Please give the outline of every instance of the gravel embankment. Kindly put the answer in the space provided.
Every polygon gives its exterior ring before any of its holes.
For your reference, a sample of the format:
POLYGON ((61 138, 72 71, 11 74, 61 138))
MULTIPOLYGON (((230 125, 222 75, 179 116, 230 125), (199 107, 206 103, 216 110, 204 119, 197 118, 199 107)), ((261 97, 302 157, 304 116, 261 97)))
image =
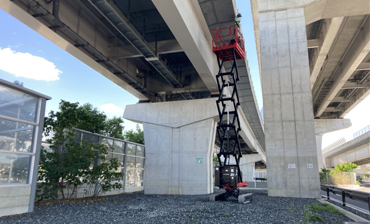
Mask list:
MULTIPOLYGON (((255 224, 278 223, 303 223, 304 210, 303 206, 308 204, 319 203, 316 199, 299 199, 276 197, 268 197, 266 191, 254 191, 249 189, 241 191, 244 193, 253 192, 254 196, 252 203, 240 204, 233 200, 221 202, 209 202, 209 195, 184 196, 178 195, 144 195, 143 193, 125 194, 114 196, 107 196, 107 201, 91 202, 83 202, 56 204, 41 206, 36 206, 35 212, 20 215, 10 216, 0 218, 0 223, 116 223, 194 223, 251 223, 255 224)), ((325 220, 324 223, 336 223, 348 221, 353 221, 345 216, 331 214, 326 212, 318 214, 325 220)))

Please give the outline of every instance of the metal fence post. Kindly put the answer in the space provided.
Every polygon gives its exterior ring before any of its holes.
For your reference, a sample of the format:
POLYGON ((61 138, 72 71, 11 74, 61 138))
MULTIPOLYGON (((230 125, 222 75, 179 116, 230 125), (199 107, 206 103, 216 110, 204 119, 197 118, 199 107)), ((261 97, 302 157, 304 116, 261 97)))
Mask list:
POLYGON ((342 204, 344 208, 346 206, 345 197, 345 191, 342 191, 342 204))
POLYGON ((330 200, 330 191, 328 187, 327 190, 327 200, 330 200))
POLYGON ((123 178, 123 192, 125 192, 126 188, 126 180, 127 164, 127 154, 128 142, 125 142, 124 147, 124 163, 123 178))
POLYGON ((370 197, 367 198, 368 203, 369 213, 370 215, 370 197))

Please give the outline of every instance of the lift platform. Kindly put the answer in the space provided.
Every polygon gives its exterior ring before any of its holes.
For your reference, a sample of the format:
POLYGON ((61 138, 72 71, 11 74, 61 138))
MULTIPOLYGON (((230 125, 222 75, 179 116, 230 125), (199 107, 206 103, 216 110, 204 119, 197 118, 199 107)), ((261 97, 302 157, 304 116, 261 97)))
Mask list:
POLYGON ((240 136, 239 132, 241 131, 238 109, 240 106, 237 84, 239 77, 237 65, 237 60, 245 60, 245 54, 244 39, 237 25, 218 29, 212 31, 213 39, 213 51, 217 56, 219 71, 216 77, 219 91, 219 96, 216 102, 219 115, 219 122, 217 128, 217 135, 220 146, 220 150, 217 155, 219 164, 215 169, 215 186, 225 190, 225 192, 219 195, 213 194, 210 199, 211 201, 226 200, 230 197, 238 198, 238 203, 245 203, 251 200, 252 194, 240 194, 239 188, 247 186, 248 182, 243 182, 242 175, 239 164, 242 156, 240 144, 240 136), (224 62, 233 63, 229 71, 223 72, 224 62))

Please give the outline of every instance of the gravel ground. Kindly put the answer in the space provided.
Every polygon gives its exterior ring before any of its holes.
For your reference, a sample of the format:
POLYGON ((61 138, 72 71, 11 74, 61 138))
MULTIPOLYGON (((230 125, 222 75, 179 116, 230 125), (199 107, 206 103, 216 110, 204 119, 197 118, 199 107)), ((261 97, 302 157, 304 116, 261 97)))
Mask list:
POLYGON ((327 201, 333 204, 338 206, 339 207, 344 209, 361 217, 370 221, 370 215, 359 211, 349 207, 343 207, 342 204, 331 200, 327 201))
MULTIPOLYGON (((251 223, 255 224, 260 223, 303 223, 303 206, 308 204, 319 203, 316 199, 297 199, 278 197, 267 197, 267 191, 257 191, 249 189, 243 189, 241 193, 254 192, 254 197, 252 203, 242 204, 238 204, 236 200, 209 202, 209 195, 184 196, 178 195, 144 195, 143 193, 125 194, 114 196, 106 196, 107 201, 89 202, 81 202, 45 205, 36 207, 34 212, 20 215, 10 216, 0 218, 0 223, 112 223, 116 222, 125 223, 213 223, 251 223)), ((324 223, 338 223, 352 220, 344 216, 327 213, 320 213, 318 214, 325 219, 324 223)))

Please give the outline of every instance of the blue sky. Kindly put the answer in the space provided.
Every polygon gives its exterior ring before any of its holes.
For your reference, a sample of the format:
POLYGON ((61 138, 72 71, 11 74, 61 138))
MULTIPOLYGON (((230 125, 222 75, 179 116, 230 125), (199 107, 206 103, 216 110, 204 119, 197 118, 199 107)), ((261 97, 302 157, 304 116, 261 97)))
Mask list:
MULTIPOLYGON (((24 87, 28 88, 52 97, 52 100, 48 101, 46 109, 47 114, 51 110, 58 110, 58 105, 61 99, 72 102, 89 103, 103 111, 110 117, 117 116, 122 116, 126 104, 134 104, 138 102, 137 98, 132 95, 92 69, 39 34, 8 14, 0 9, 0 28, 3 32, 0 36, 0 49, 4 51, 4 49, 9 48, 14 52, 27 53, 32 54, 25 58, 34 58, 41 57, 54 64, 57 70, 61 71, 58 77, 60 79, 51 81, 37 80, 30 78, 20 77, 0 69, 0 78, 12 82, 16 80, 23 82, 24 87)), ((11 66, 20 67, 20 71, 24 70, 28 70, 35 65, 25 66, 24 64, 13 61, 11 66)), ((125 121, 125 130, 135 129, 135 125, 133 122, 125 121)), ((36 60, 40 67, 44 65, 41 60, 36 60)), ((49 69, 50 73, 54 69, 49 69)), ((0 66, 4 61, 0 62, 0 66)))
MULTIPOLYGON (((110 117, 117 116, 122 116, 124 108, 128 104, 134 104, 138 102, 136 98, 123 89, 118 86, 48 40, 19 21, 0 9, 0 28, 2 32, 0 36, 0 51, 5 52, 6 57, 0 60, 0 78, 12 82, 16 80, 23 82, 25 87, 39 92, 52 97, 47 103, 46 114, 51 110, 58 110, 58 105, 61 99, 72 102, 89 103, 103 111, 110 117), (21 63, 12 59, 13 56, 20 56, 28 62, 21 63), (29 74, 29 78, 18 76, 15 74, 22 75, 29 74), (35 79, 43 79, 53 79, 48 81, 35 79), (6 73, 7 68, 13 71, 6 73), (37 71, 32 73, 31 70, 37 71)), ((252 18, 250 8, 250 1, 246 0, 237 0, 238 11, 242 13, 242 26, 246 49, 254 87, 259 107, 262 108, 263 104, 255 42, 252 18)), ((357 131, 370 123, 370 117, 365 113, 370 107, 370 98, 368 97, 345 118, 352 118, 353 127, 344 131, 327 134, 324 138, 323 147, 344 136, 350 137, 353 132, 357 131)), ((125 130, 134 129, 136 125, 133 122, 125 121, 125 130)))

